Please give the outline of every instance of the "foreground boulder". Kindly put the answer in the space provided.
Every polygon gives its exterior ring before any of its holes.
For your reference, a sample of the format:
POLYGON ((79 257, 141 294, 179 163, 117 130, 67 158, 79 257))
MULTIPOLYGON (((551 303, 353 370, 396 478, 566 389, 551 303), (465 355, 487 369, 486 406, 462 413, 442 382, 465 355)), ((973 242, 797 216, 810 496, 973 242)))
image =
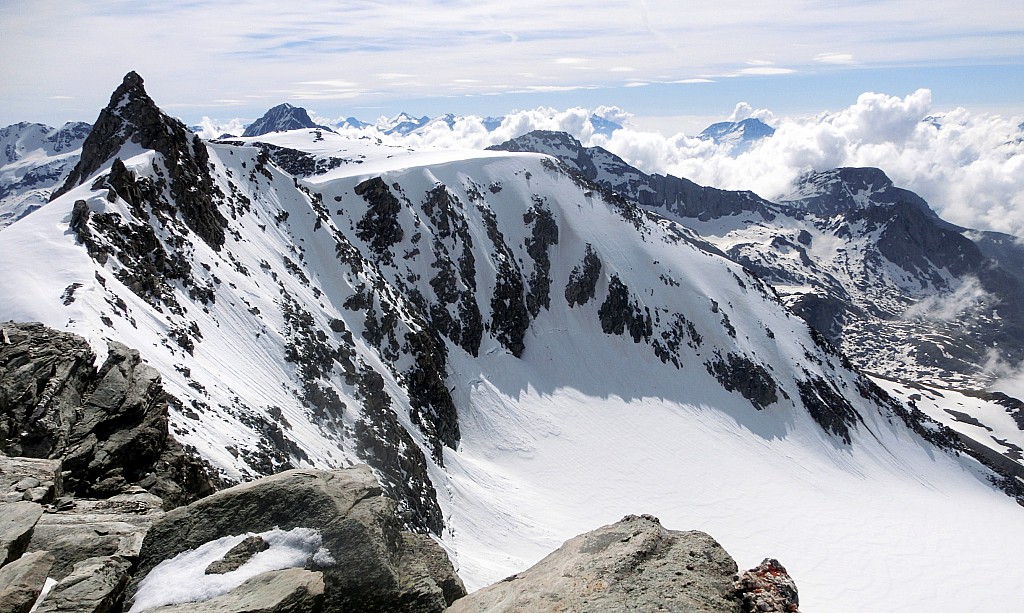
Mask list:
POLYGON ((750 611, 793 611, 797 609, 748 609, 736 582, 737 565, 721 545, 705 533, 666 530, 655 517, 631 515, 616 523, 573 538, 531 568, 457 601, 449 608, 449 613, 514 613, 567 611, 592 613, 676 611, 690 613, 746 613, 750 611))
MULTIPOLYGON (((334 471, 294 470, 230 488, 188 505, 168 512, 147 532, 126 607, 136 611, 152 602, 149 591, 158 589, 146 584, 146 578, 161 562, 182 563, 178 555, 226 537, 301 529, 316 532, 320 548, 303 561, 307 569, 323 575, 323 611, 382 611, 440 612, 466 591, 440 546, 428 538, 402 532, 394 501, 384 497, 369 467, 363 467, 334 471)), ((230 602, 252 602, 252 589, 267 589, 270 577, 245 583, 231 591, 230 602)), ((275 551, 247 546, 253 559, 275 551)), ((316 579, 308 575, 298 578, 315 586, 316 579)), ((210 565, 205 561, 197 572, 202 575, 210 565)), ((232 546, 231 558, 238 555, 238 549, 232 546)))
POLYGON ((37 608, 35 613, 105 613, 117 611, 123 596, 124 589, 128 582, 130 565, 128 561, 117 556, 102 556, 87 559, 76 564, 72 572, 54 586, 37 608))
POLYGON ((185 454, 180 444, 168 434, 167 398, 157 371, 142 361, 138 352, 111 341, 107 358, 98 369, 94 366, 96 356, 82 337, 46 328, 41 323, 0 323, 0 454, 61 460, 67 476, 62 486, 79 497, 108 497, 124 491, 129 485, 138 485, 161 497, 168 508, 182 504, 213 491, 211 481, 203 465, 185 454))

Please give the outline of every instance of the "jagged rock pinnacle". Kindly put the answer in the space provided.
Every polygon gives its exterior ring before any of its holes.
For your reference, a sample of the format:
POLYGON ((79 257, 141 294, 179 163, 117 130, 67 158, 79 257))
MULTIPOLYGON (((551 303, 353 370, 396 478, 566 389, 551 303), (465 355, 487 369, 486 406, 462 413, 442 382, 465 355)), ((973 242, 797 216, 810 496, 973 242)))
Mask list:
POLYGON ((226 220, 217 209, 214 197, 216 189, 208 169, 208 155, 204 144, 178 120, 163 113, 144 89, 144 79, 137 73, 131 70, 112 94, 109 104, 100 113, 91 133, 84 143, 80 160, 60 189, 54 191, 51 200, 86 182, 120 152, 123 145, 129 141, 162 154, 170 176, 170 189, 175 202, 163 204, 177 208, 186 224, 212 248, 218 249, 223 245, 226 220))

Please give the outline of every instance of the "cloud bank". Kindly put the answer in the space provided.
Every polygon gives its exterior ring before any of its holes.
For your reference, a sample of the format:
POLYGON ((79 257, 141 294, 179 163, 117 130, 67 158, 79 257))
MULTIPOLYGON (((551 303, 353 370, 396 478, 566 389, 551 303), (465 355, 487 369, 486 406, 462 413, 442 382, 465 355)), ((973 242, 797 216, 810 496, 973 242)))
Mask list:
MULTIPOLYGON (((588 146, 603 146, 645 172, 671 174, 723 189, 751 190, 770 200, 785 196, 801 174, 846 166, 880 167, 897 185, 920 194, 944 219, 966 227, 1004 232, 1024 237, 1024 130, 1017 119, 1006 119, 997 115, 973 114, 962 108, 943 113, 933 113, 930 90, 922 89, 903 97, 866 92, 845 109, 808 117, 778 118, 768 109, 756 109, 744 102, 738 103, 729 121, 757 118, 776 127, 775 136, 759 141, 743 153, 734 152, 729 144, 720 145, 682 133, 670 135, 630 128, 630 113, 617 107, 555 109, 545 107, 508 113, 498 128, 489 132, 480 116, 459 117, 451 127, 438 120, 400 141, 414 147, 484 148, 537 129, 566 131, 588 146), (599 133, 589 120, 592 114, 626 125, 610 135, 599 133)), ((338 121, 318 118, 323 123, 338 121)))
MULTIPOLYGON (((761 140, 739 154, 727 143, 721 144, 680 133, 669 135, 630 127, 631 113, 616 106, 560 109, 544 107, 508 113, 497 128, 489 130, 483 117, 471 115, 456 118, 453 125, 435 120, 411 135, 382 137, 411 147, 482 149, 537 129, 569 132, 587 146, 602 146, 645 172, 671 174, 723 189, 750 190, 770 200, 785 197, 801 174, 846 166, 880 167, 898 186, 918 193, 946 220, 969 228, 1000 231, 1024 237, 1024 123, 996 115, 972 113, 962 108, 943 113, 933 112, 930 90, 920 89, 904 97, 866 92, 847 108, 806 117, 778 117, 769 109, 758 109, 745 102, 737 104, 728 121, 757 118, 777 128, 774 136, 761 140), (597 130, 589 118, 594 115, 625 126, 609 135, 597 130)), ((240 131, 241 121, 219 123, 203 118, 203 137, 214 137, 226 131, 240 131)), ((344 119, 312 116, 317 123, 335 126, 344 119)))

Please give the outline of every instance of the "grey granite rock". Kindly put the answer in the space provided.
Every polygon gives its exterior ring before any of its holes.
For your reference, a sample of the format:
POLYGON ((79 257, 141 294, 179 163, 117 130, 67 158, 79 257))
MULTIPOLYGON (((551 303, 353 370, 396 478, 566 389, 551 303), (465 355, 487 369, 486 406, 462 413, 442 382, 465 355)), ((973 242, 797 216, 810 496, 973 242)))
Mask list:
POLYGON ((48 574, 54 559, 52 555, 47 552, 38 552, 24 555, 0 569, 0 613, 27 613, 32 607, 44 587, 48 574))
POLYGON ((106 613, 119 610, 124 589, 129 579, 130 562, 116 556, 103 556, 88 559, 76 564, 72 573, 59 582, 46 596, 37 608, 35 613, 106 613))
POLYGON ((35 527, 43 511, 42 506, 36 503, 27 501, 20 501, 11 503, 0 503, 0 568, 20 557, 27 549, 35 527))
POLYGON ((674 611, 692 613, 737 613, 741 611, 733 583, 737 567, 733 559, 712 537, 700 532, 666 531, 654 517, 631 515, 616 523, 573 538, 531 568, 457 601, 447 610, 452 613, 572 611, 578 613, 597 613, 674 611))
POLYGON ((465 592, 439 545, 412 538, 408 547, 395 512, 396 502, 381 495, 381 490, 369 468, 362 466, 352 469, 331 471, 293 470, 227 489, 191 504, 166 513, 147 533, 140 556, 138 570, 128 596, 132 599, 141 581, 151 569, 164 560, 218 538, 250 532, 259 533, 276 527, 285 530, 302 527, 320 530, 323 544, 336 563, 315 569, 323 572, 325 587, 324 611, 443 611, 452 598, 465 592))

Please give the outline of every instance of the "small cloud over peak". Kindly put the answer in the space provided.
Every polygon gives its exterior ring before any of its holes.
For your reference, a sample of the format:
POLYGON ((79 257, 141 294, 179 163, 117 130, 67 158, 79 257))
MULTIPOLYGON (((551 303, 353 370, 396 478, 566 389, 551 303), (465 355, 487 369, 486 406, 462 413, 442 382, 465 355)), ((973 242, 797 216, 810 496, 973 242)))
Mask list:
POLYGON ((735 107, 733 112, 726 121, 736 123, 748 119, 757 119, 767 124, 772 125, 775 121, 775 116, 769 109, 754 109, 748 102, 740 102, 735 107))
POLYGON ((585 64, 588 60, 584 58, 572 57, 562 57, 554 60, 553 59, 553 63, 561 65, 579 66, 585 64))

